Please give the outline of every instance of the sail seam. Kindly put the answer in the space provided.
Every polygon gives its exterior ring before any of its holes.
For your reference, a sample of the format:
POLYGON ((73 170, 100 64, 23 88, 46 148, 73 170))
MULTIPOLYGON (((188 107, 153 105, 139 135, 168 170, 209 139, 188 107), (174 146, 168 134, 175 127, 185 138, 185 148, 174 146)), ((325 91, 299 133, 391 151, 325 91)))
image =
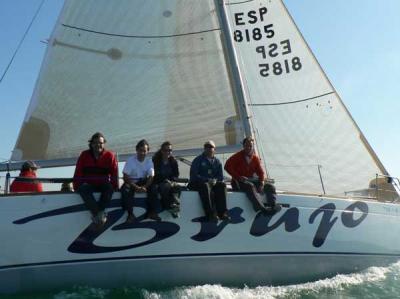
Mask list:
POLYGON ((333 94, 336 92, 331 92, 323 94, 317 96, 304 99, 300 100, 292 101, 288 102, 274 103, 252 103, 248 105, 250 106, 272 106, 285 105, 308 101, 323 97, 327 95, 333 94))
POLYGON ((186 33, 169 35, 145 36, 147 35, 129 35, 110 33, 98 31, 93 30, 80 27, 73 26, 65 24, 62 24, 62 26, 68 28, 87 32, 92 33, 109 36, 121 37, 128 38, 167 38, 184 36, 193 35, 212 32, 216 31, 220 31, 220 28, 217 28, 206 30, 195 32, 186 33))

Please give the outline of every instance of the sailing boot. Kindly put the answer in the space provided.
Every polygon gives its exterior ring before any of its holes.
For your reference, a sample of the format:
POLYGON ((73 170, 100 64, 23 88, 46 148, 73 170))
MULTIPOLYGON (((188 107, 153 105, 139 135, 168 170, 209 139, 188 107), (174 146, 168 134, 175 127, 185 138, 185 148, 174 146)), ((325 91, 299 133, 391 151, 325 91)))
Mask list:
POLYGON ((264 187, 264 192, 266 196, 267 203, 266 206, 268 210, 274 213, 276 213, 280 211, 281 210, 281 206, 278 204, 276 204, 276 192, 275 187, 271 184, 267 183, 264 187))

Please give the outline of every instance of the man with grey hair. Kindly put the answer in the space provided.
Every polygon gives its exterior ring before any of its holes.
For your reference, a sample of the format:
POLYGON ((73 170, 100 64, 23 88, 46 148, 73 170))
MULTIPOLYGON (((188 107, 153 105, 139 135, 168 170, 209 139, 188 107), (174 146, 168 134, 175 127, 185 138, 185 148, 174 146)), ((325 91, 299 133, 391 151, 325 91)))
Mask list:
POLYGON ((190 181, 187 187, 191 190, 198 191, 202 204, 204 210, 208 221, 230 220, 227 210, 226 200, 227 194, 227 189, 223 177, 222 165, 218 158, 215 155, 216 144, 211 140, 205 142, 203 153, 195 158, 192 163, 190 170, 190 181))

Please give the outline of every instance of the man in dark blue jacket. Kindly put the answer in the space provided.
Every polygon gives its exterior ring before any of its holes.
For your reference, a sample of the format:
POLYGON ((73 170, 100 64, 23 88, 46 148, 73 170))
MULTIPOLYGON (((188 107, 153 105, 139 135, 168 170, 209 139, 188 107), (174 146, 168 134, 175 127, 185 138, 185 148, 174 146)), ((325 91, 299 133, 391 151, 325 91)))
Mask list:
POLYGON ((215 155, 215 144, 212 140, 205 142, 203 153, 195 158, 192 163, 190 170, 190 181, 188 187, 192 190, 198 191, 201 199, 203 208, 205 212, 206 216, 209 221, 217 221, 218 219, 225 220, 229 220, 230 218, 227 213, 226 202, 227 192, 226 185, 223 180, 223 174, 222 165, 218 158, 215 155))

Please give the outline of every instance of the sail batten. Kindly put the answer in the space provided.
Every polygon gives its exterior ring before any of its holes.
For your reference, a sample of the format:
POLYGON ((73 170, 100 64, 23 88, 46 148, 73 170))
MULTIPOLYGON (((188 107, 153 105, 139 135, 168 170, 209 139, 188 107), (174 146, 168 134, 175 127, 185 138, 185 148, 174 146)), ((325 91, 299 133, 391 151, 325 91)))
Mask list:
POLYGON ((175 34, 167 35, 131 35, 114 33, 106 32, 102 32, 86 28, 78 27, 66 24, 62 24, 62 26, 68 28, 86 32, 109 36, 119 37, 130 38, 144 38, 148 39, 157 38, 168 38, 182 36, 192 35, 197 34, 201 34, 216 31, 220 31, 220 28, 214 28, 196 32, 179 33, 175 34))
POLYGON ((271 101, 271 103, 249 103, 249 106, 270 106, 283 105, 294 104, 296 103, 310 101, 318 98, 322 98, 327 95, 336 93, 333 91, 327 93, 311 97, 303 99, 288 101, 290 102, 275 101, 271 101))

